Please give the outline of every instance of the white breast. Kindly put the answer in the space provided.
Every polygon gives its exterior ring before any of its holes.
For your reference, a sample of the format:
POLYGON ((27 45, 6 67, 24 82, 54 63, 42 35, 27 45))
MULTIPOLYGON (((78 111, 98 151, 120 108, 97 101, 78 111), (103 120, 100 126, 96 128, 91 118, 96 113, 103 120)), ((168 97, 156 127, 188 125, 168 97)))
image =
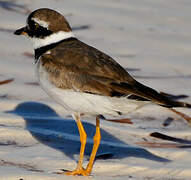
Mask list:
POLYGON ((39 83, 49 96, 50 96, 57 102, 62 105, 65 109, 71 113, 78 112, 83 113, 89 115, 96 115, 100 114, 105 115, 118 115, 117 111, 118 112, 121 112, 125 114, 129 113, 142 106, 146 103, 145 102, 130 100, 124 97, 120 98, 103 96, 91 94, 79 92, 67 89, 68 90, 65 90, 58 88, 52 84, 49 80, 49 76, 48 74, 41 64, 39 60, 36 67, 37 78, 38 76, 39 83))

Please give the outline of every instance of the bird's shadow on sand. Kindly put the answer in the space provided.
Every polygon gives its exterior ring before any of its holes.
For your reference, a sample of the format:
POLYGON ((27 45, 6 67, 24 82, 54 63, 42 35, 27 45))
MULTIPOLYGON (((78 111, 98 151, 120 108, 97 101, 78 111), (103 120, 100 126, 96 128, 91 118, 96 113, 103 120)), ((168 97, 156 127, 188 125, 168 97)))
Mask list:
MULTIPOLYGON (((11 111, 7 111, 7 113, 12 113, 23 117, 26 122, 26 128, 32 135, 34 137, 39 141, 44 144, 49 146, 62 152, 66 155, 73 159, 75 154, 79 154, 80 147, 80 143, 78 130, 75 121, 70 119, 64 119, 59 116, 53 109, 46 105, 41 103, 33 102, 25 102, 18 105, 15 109, 11 111)), ((97 154, 97 159, 104 159, 117 158, 117 159, 130 157, 141 158, 159 162, 169 162, 170 160, 158 156, 151 153, 143 148, 136 147, 130 146, 103 129, 101 129, 102 140, 97 154)), ((92 139, 95 132, 95 126, 87 122, 83 122, 84 127, 87 133, 88 137, 92 139)), ((86 146, 85 155, 88 156, 90 155, 92 149, 93 141, 88 141, 86 146)))

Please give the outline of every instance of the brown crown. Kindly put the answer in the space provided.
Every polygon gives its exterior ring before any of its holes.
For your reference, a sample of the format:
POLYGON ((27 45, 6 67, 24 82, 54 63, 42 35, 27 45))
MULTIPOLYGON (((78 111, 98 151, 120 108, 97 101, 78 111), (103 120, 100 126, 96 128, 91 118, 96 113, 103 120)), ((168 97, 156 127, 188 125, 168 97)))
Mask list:
POLYGON ((36 18, 43 21, 47 22, 49 24, 48 29, 54 32, 62 31, 66 31, 67 32, 72 31, 70 26, 69 24, 63 15, 51 9, 45 8, 41 8, 43 9, 38 9, 32 12, 29 16, 27 20, 29 22, 32 18, 36 18))

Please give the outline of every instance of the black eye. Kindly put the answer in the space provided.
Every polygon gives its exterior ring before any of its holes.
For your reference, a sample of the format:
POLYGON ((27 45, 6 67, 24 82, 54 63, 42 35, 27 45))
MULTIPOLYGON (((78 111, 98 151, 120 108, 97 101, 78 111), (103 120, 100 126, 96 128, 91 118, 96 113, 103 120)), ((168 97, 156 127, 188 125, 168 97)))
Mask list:
POLYGON ((39 29, 40 25, 36 22, 32 21, 34 20, 29 20, 28 23, 29 29, 35 31, 39 29))
POLYGON ((39 28, 39 24, 35 22, 34 24, 34 28, 37 29, 39 28))
POLYGON ((40 25, 36 22, 34 20, 30 20, 29 18, 28 22, 28 26, 27 24, 28 30, 28 35, 31 37, 43 38, 47 36, 48 36, 53 33, 52 31, 47 29, 47 28, 40 25))

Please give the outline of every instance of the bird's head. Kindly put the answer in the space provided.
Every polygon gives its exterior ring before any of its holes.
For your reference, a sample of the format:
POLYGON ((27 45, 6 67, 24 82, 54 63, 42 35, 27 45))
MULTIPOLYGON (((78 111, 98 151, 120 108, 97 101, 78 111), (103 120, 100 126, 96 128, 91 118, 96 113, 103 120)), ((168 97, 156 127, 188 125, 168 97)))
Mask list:
POLYGON ((74 35, 69 24, 63 15, 53 10, 46 8, 41 8, 43 9, 38 9, 32 12, 28 17, 26 22, 26 26, 23 27, 19 29, 14 32, 15 35, 22 35, 26 36, 31 39, 33 44, 34 48, 35 49, 54 43, 55 43, 67 38, 74 37, 74 35))

